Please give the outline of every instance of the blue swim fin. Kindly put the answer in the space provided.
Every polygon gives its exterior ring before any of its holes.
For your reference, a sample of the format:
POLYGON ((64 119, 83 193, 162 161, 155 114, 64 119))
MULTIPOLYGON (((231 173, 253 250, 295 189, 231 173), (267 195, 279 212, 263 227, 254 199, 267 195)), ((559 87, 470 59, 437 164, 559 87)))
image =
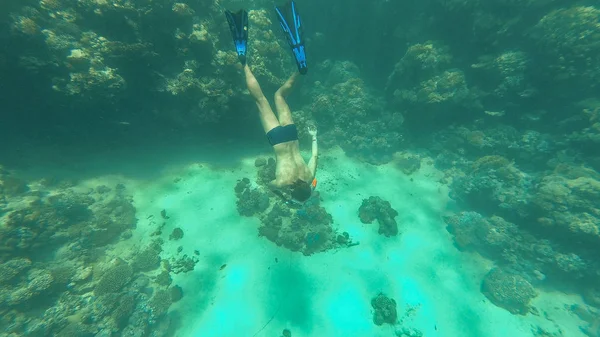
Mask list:
POLYGON ((242 9, 237 12, 232 12, 226 9, 225 13, 231 32, 238 57, 243 66, 246 64, 247 47, 248 31, 248 11, 242 9))
POLYGON ((302 28, 303 28, 300 17, 297 11, 295 2, 292 0, 287 3, 282 9, 276 6, 275 8, 277 15, 279 21, 284 33, 293 53, 298 69, 301 74, 306 74, 308 70, 302 28))

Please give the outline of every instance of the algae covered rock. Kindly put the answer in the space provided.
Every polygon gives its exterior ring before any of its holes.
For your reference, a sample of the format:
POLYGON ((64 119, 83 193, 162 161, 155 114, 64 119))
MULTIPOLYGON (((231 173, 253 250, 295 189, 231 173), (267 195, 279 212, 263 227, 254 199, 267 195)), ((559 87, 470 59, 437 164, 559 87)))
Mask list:
POLYGON ((529 302, 538 295, 531 284, 526 279, 519 275, 497 268, 490 271, 485 277, 482 283, 481 288, 482 293, 494 304, 505 309, 514 314, 525 315, 530 311, 529 302))
POLYGON ((183 298, 183 290, 179 285, 175 285, 175 286, 169 288, 169 293, 170 291, 172 301, 173 303, 177 302, 183 298))
POLYGON ((155 242, 150 245, 136 254, 132 262, 132 267, 135 272, 143 271, 141 272, 156 270, 160 265, 161 260, 160 255, 162 248, 160 242, 155 242))
POLYGON ((421 166, 421 157, 407 153, 398 152, 394 154, 394 162, 396 167, 401 170, 404 174, 409 175, 419 170, 421 166))
POLYGON ((577 86, 577 90, 582 90, 583 87, 596 86, 600 85, 600 27, 600 9, 593 6, 573 6, 573 7, 557 9, 541 18, 533 30, 533 37, 539 52, 543 53, 542 63, 552 76, 552 81, 561 82, 577 79, 582 85, 577 86), (583 85, 585 83, 590 85, 583 85))
POLYGON ((392 158, 392 154, 404 143, 403 130, 403 123, 404 119, 401 112, 394 109, 389 109, 380 94, 370 88, 360 75, 359 68, 351 62, 345 61, 326 61, 316 66, 323 81, 317 81, 310 94, 314 97, 310 106, 304 107, 302 112, 294 116, 294 120, 298 119, 300 124, 306 125, 315 124, 319 125, 320 142, 321 146, 340 146, 350 156, 375 165, 379 165, 389 162, 392 158))
POLYGON ((137 303, 135 296, 132 294, 127 294, 119 298, 118 304, 112 314, 112 317, 117 327, 122 328, 126 326, 130 316, 132 313, 137 303))
POLYGON ((398 318, 397 315, 396 303, 395 300, 388 297, 381 293, 371 300, 371 305, 374 311, 373 316, 373 322, 377 325, 382 325, 386 323, 392 325, 396 323, 398 318))
POLYGON ((350 246, 352 241, 349 238, 344 241, 337 240, 338 235, 332 226, 333 222, 333 218, 320 204, 320 197, 317 195, 311 198, 300 208, 296 209, 292 209, 280 201, 276 202, 270 211, 261 217, 261 221, 262 225, 259 229, 259 235, 266 238, 271 241, 292 251, 300 251, 305 255, 309 255, 320 252, 339 247, 350 246))
POLYGON ((29 187, 25 181, 13 176, 9 175, 2 175, 0 172, 0 195, 4 194, 10 196, 17 196, 25 193, 25 192, 29 191, 29 187))
POLYGON ((149 302, 148 305, 151 310, 153 316, 157 318, 165 314, 173 302, 173 298, 171 292, 167 290, 158 290, 149 302))
POLYGON ((7 283, 14 279, 16 276, 30 268, 32 263, 29 259, 21 258, 16 258, 18 259, 13 259, 6 262, 0 264, 0 285, 7 283))
POLYGON ((176 229, 175 227, 169 237, 170 240, 174 240, 176 241, 182 238, 184 234, 182 229, 178 227, 176 229))
POLYGON ((131 279, 133 275, 133 270, 131 266, 125 262, 121 260, 116 260, 104 273, 96 285, 94 291, 95 295, 101 295, 111 293, 119 292, 131 279))
POLYGON ((371 223, 375 220, 377 220, 379 224, 379 228, 378 232, 388 237, 398 235, 398 227, 395 218, 398 214, 398 212, 392 208, 390 203, 377 196, 372 196, 368 199, 364 199, 359 209, 359 216, 362 223, 371 223))
POLYGON ((527 201, 532 177, 525 174, 506 158, 498 155, 482 156, 472 163, 470 168, 466 170, 465 175, 455 178, 451 185, 450 197, 462 206, 484 213, 498 213, 512 220, 518 217, 525 217, 530 211, 527 201))
POLYGON ((235 188, 236 195, 238 199, 236 203, 239 214, 245 216, 252 216, 255 214, 264 212, 269 207, 270 203, 268 195, 264 193, 258 188, 252 188, 249 178, 244 178, 238 182, 235 188))
POLYGON ((445 44, 435 41, 429 41, 425 43, 410 46, 404 56, 397 63, 394 70, 389 76, 386 89, 394 106, 400 109, 406 118, 407 124, 414 129, 426 129, 443 125, 447 121, 452 122, 465 116, 469 111, 481 108, 479 101, 469 86, 464 72, 459 69, 451 68, 452 60, 449 49, 445 44))
POLYGON ((555 230, 570 237, 574 237, 597 251, 595 247, 600 243, 600 207, 597 202, 600 198, 600 181, 591 176, 577 174, 573 177, 565 177, 561 175, 556 174, 545 176, 536 187, 531 201, 536 208, 538 217, 536 218, 538 226, 555 230))

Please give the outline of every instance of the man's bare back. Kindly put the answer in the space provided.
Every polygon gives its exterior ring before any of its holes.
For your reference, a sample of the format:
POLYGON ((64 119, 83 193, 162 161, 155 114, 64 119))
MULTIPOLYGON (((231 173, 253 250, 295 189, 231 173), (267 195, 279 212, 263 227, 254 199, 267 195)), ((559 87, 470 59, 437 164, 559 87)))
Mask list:
POLYGON ((257 105, 262 125, 265 133, 276 154, 276 178, 269 184, 276 189, 290 186, 296 187, 302 185, 301 189, 305 192, 295 194, 302 199, 310 197, 310 192, 306 197, 306 187, 310 188, 316 174, 318 154, 317 137, 317 130, 309 127, 309 133, 312 137, 312 155, 308 163, 305 162, 300 153, 296 126, 293 122, 291 112, 285 98, 289 93, 299 73, 293 74, 277 91, 274 96, 275 107, 277 112, 277 117, 273 112, 256 79, 247 64, 244 67, 247 86, 257 105))
POLYGON ((300 154, 299 147, 299 143, 297 140, 279 144, 273 146, 276 156, 276 178, 272 185, 279 187, 282 186, 288 186, 299 180, 310 182, 314 179, 314 175, 300 154))

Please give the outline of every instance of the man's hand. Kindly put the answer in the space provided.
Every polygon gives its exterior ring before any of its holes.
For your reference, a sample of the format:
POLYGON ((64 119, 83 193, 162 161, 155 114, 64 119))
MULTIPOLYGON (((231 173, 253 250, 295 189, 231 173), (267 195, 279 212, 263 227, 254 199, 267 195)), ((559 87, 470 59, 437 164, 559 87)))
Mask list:
POLYGON ((309 125, 308 128, 308 132, 313 138, 317 136, 317 130, 316 126, 312 125, 309 125))

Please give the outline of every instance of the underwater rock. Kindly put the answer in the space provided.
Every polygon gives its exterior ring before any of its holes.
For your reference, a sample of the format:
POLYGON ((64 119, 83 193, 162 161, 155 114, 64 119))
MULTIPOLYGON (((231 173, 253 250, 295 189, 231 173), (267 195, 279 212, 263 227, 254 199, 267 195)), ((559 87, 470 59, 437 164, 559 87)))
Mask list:
POLYGON ((137 253, 133 259, 132 263, 132 267, 135 272, 143 271, 145 272, 154 270, 160 267, 161 257, 160 259, 160 254, 162 250, 161 243, 156 241, 150 245, 140 252, 137 253))
POLYGON ((264 237, 279 246, 282 246, 292 251, 301 251, 305 256, 335 248, 352 246, 357 244, 350 241, 349 236, 346 241, 338 241, 338 235, 332 227, 333 221, 332 217, 320 204, 320 199, 318 195, 315 195, 298 208, 292 208, 284 203, 280 200, 276 199, 271 209, 268 213, 260 215, 261 225, 259 228, 259 236, 264 237))
POLYGON ((398 227, 394 218, 398 215, 397 211, 392 208, 390 203, 376 196, 372 196, 368 199, 364 199, 359 209, 359 216, 362 223, 371 223, 375 220, 377 220, 379 224, 379 234, 383 234, 387 237, 398 235, 398 227))
POLYGON ((148 305, 151 310, 152 316, 156 318, 160 317, 166 313, 173 302, 171 292, 166 290, 158 290, 151 299, 148 303, 148 305))
POLYGON ((561 175, 547 175, 537 186, 531 201, 537 208, 539 216, 537 220, 540 227, 551 228, 571 237, 576 237, 591 248, 597 247, 600 242, 600 207, 597 202, 600 198, 600 181, 591 177, 582 176, 572 179, 565 178, 561 175))
POLYGON ((8 259, 12 254, 32 258, 53 252, 66 242, 73 242, 84 250, 92 248, 89 240, 93 240, 93 233, 102 231, 94 225, 101 223, 101 221, 96 221, 94 207, 98 207, 92 197, 84 193, 76 193, 70 190, 66 190, 46 197, 37 196, 27 204, 8 213, 5 218, 5 225, 0 227, 0 257, 8 259))
POLYGON ((471 210, 492 214, 497 213, 510 220, 516 220, 526 217, 530 211, 527 201, 532 178, 521 171, 505 157, 494 155, 478 158, 466 172, 464 176, 456 177, 451 184, 450 197, 456 201, 459 205, 471 210))
POLYGON ((531 35, 534 40, 537 52, 544 56, 539 61, 540 71, 548 73, 551 81, 557 85, 562 83, 573 84, 570 80, 577 79, 578 87, 573 90, 581 91, 581 87, 592 88, 600 84, 600 70, 597 66, 600 62, 600 28, 597 23, 600 18, 600 9, 592 6, 569 6, 565 8, 556 9, 543 16, 533 28, 531 35))
POLYGON ((170 240, 174 240, 176 241, 182 238, 183 238, 183 234, 184 234, 182 229, 178 227, 176 229, 175 227, 169 237, 170 240))
POLYGON ((531 85, 526 76, 526 74, 531 63, 531 57, 525 52, 518 50, 510 50, 494 55, 484 55, 479 57, 478 63, 471 65, 471 68, 482 72, 487 80, 480 89, 485 91, 485 96, 491 95, 494 99, 490 101, 498 111, 484 111, 490 116, 501 117, 505 114, 502 109, 508 108, 521 98, 529 98, 537 92, 531 85))
POLYGON ((169 288, 170 293, 171 295, 171 299, 173 303, 177 302, 183 298, 183 292, 182 288, 178 285, 176 285, 174 286, 169 288))
POLYGON ((184 3, 181 3, 177 2, 179 3, 174 3, 172 7, 173 12, 181 16, 191 16, 195 14, 195 11, 188 5, 184 3))
POLYGON ((127 326, 122 330, 121 334, 122 336, 143 337, 148 334, 153 318, 150 313, 151 309, 149 307, 147 296, 145 296, 139 300, 132 314, 130 315, 127 326))
POLYGON ((58 336, 71 337, 93 337, 95 334, 95 329, 84 324, 80 323, 69 323, 65 328, 58 332, 58 336))
POLYGON ((438 128, 455 119, 459 116, 464 115, 481 107, 476 95, 472 92, 467 83, 465 74, 461 69, 451 68, 452 58, 449 47, 439 42, 429 41, 425 43, 410 46, 402 58, 395 66, 394 71, 389 75, 386 87, 391 102, 400 110, 404 112, 405 122, 410 129, 417 130, 438 128))
POLYGON ((528 237, 523 234, 515 224, 508 222, 502 218, 497 216, 493 216, 489 218, 484 218, 481 214, 474 212, 462 212, 444 217, 449 232, 454 235, 454 240, 457 247, 462 250, 474 249, 485 255, 498 258, 501 253, 507 255, 509 251, 517 253, 516 245, 521 242, 527 242, 528 237))
POLYGON ((104 273, 94 288, 94 292, 97 296, 110 293, 114 293, 119 291, 130 281, 133 274, 133 270, 131 266, 124 261, 119 259, 114 261, 112 266, 109 267, 104 273))
POLYGON ((26 282, 20 284, 22 285, 16 287, 10 292, 5 300, 9 306, 16 306, 23 305, 30 302, 35 298, 43 294, 50 295, 49 290, 53 284, 54 281, 50 272, 46 270, 38 269, 29 271, 26 282))
POLYGON ((269 157, 265 164, 258 166, 257 177, 257 184, 265 186, 266 185, 276 178, 276 162, 274 158, 269 157))
POLYGON ((395 330, 395 336, 398 337, 423 337, 423 333, 419 330, 414 328, 400 327, 395 330))
POLYGON ((397 322, 397 315, 396 302, 392 299, 381 293, 371 300, 371 304, 374 310, 373 319, 374 324, 379 326, 385 323, 393 325, 397 322))
POLYGON ((600 308, 600 287, 596 286, 588 286, 583 292, 583 298, 585 302, 586 303, 597 308, 600 308))
POLYGON ((392 154, 400 148, 404 142, 403 116, 401 112, 393 109, 384 104, 385 99, 367 85, 361 76, 356 65, 346 61, 334 61, 327 60, 315 66, 323 78, 323 82, 315 82, 315 86, 311 91, 312 103, 308 106, 304 106, 293 119, 298 121, 300 135, 309 124, 315 124, 319 126, 320 147, 341 147, 347 155, 375 165, 385 164, 392 159, 392 154))
POLYGON ((4 176, 0 175, 0 195, 4 194, 8 196, 16 196, 21 195, 29 191, 29 187, 27 183, 23 180, 22 180, 10 175, 6 175, 4 176))
POLYGON ((480 214, 475 212, 460 212, 455 214, 444 216, 448 231, 454 236, 455 245, 461 250, 473 250, 503 266, 508 266, 512 269, 517 271, 530 282, 539 282, 546 279, 578 281, 588 278, 595 278, 595 272, 598 268, 597 262, 589 257, 585 259, 574 253, 562 244, 545 239, 531 233, 527 230, 498 216, 484 217, 480 214))
POLYGON ((499 307, 506 309, 513 314, 526 315, 530 310, 529 302, 538 294, 526 279, 519 275, 505 271, 499 268, 494 268, 485 276, 482 282, 481 289, 482 293, 494 304, 499 307))
POLYGON ((394 160, 395 166, 401 170, 404 174, 409 175, 420 169, 421 165, 421 157, 407 153, 396 152, 394 155, 394 160))
POLYGON ((65 264, 49 269, 53 279, 53 287, 60 289, 60 288, 64 289, 65 286, 70 283, 72 279, 76 272, 72 265, 65 264))
POLYGON ((267 160, 264 158, 257 158, 254 163, 255 167, 261 167, 267 165, 267 160))
POLYGON ((13 280, 17 276, 25 271, 31 267, 32 263, 29 259, 23 258, 16 258, 0 264, 0 285, 5 284, 13 280))
POLYGON ((178 274, 182 272, 185 273, 194 270, 195 266, 198 262, 198 258, 194 257, 189 257, 186 253, 180 258, 172 258, 169 263, 169 271, 175 273, 173 274, 178 274))
POLYGON ((133 311, 137 303, 135 296, 129 293, 122 296, 118 301, 118 305, 112 313, 112 317, 117 328, 122 329, 127 325, 129 318, 133 311))
POLYGON ((250 181, 248 178, 244 178, 238 182, 234 190, 238 199, 236 203, 238 212, 241 216, 252 216, 258 213, 262 213, 269 207, 270 203, 268 195, 257 188, 252 189, 250 181))
POLYGON ((100 185, 95 188, 95 192, 99 194, 106 194, 110 192, 111 190, 110 188, 105 185, 100 185))
POLYGON ((135 228, 137 223, 136 210, 131 199, 123 195, 124 189, 115 188, 114 195, 108 198, 105 202, 101 202, 94 204, 91 208, 96 218, 94 225, 90 231, 89 238, 94 245, 101 246, 105 245, 111 242, 127 231, 135 228))
POLYGON ((172 283, 172 279, 169 272, 165 270, 164 270, 154 278, 156 279, 155 280, 156 284, 163 286, 168 286, 172 283))

